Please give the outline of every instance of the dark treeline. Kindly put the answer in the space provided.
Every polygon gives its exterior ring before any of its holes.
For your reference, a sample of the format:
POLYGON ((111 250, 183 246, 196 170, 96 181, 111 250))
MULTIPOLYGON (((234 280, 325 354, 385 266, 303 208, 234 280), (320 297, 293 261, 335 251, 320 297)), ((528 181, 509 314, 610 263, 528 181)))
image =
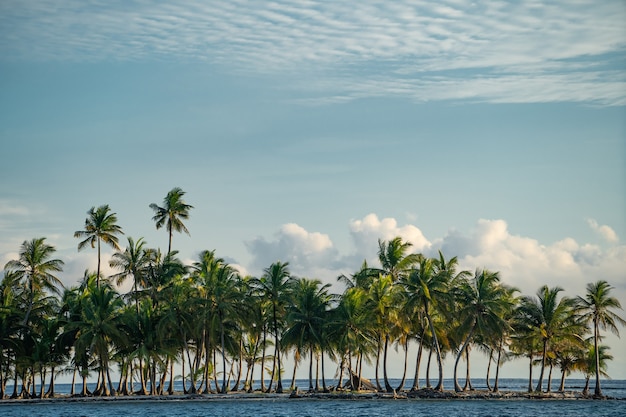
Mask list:
POLYGON ((529 391, 552 391, 553 371, 560 372, 559 392, 564 390, 565 377, 574 370, 586 375, 585 395, 588 391, 590 378, 595 376, 595 396, 601 396, 600 376, 606 376, 607 362, 612 358, 602 340, 601 329, 616 332, 624 320, 615 313, 622 308, 605 280, 588 284, 586 294, 572 299, 561 294, 563 288, 542 286, 534 296, 525 296, 501 281, 498 272, 486 270, 460 271, 456 258, 428 257, 411 252, 411 245, 400 238, 379 242, 379 266, 373 267, 364 262, 354 274, 337 278, 347 287, 342 294, 330 294, 330 285, 319 280, 291 275, 288 263, 276 262, 268 266, 260 277, 242 276, 213 251, 203 250, 191 265, 183 265, 172 245, 173 232, 188 232, 183 222, 193 207, 183 201, 184 192, 178 187, 168 193, 161 206, 151 204, 157 229, 164 227, 168 232, 168 251, 150 248, 144 240, 128 237, 124 249, 118 240, 123 231, 108 205, 90 209, 83 229, 73 235, 80 240, 77 249, 93 248, 99 254, 97 271, 86 271, 78 286, 64 289, 58 277, 64 266, 44 237, 23 242, 17 258, 6 263, 0 289, 0 398, 54 397, 54 380, 61 373, 72 374, 72 395, 88 396, 173 394, 173 379, 181 378, 185 394, 251 390, 256 379, 264 392, 283 392, 283 378, 291 380, 289 388, 293 390, 297 366, 308 366, 309 390, 329 391, 323 360, 336 362, 339 372, 331 389, 360 390, 364 363, 373 365, 375 372, 374 388, 383 391, 426 389, 443 390, 443 359, 450 355, 454 360, 454 390, 472 390, 469 374, 471 353, 480 352, 489 358, 485 376, 488 388, 497 393, 500 368, 505 361, 518 357, 529 362, 529 391), (404 366, 400 384, 392 387, 388 373, 388 358, 391 348, 403 353, 404 366), (116 273, 107 277, 101 275, 101 245, 116 249, 109 263, 116 273), (292 375, 284 377, 282 363, 288 355, 295 363, 292 375), (414 370, 407 369, 410 342, 417 347, 414 370), (117 288, 127 282, 133 287, 123 295, 117 288), (95 390, 88 391, 87 380, 96 377, 95 390), (420 367, 426 367, 426 379, 419 381, 420 367), (541 373, 533 380, 532 369, 538 364, 541 373), (111 377, 111 369, 117 369, 118 380, 111 377), (459 381, 462 365, 464 386, 459 381))

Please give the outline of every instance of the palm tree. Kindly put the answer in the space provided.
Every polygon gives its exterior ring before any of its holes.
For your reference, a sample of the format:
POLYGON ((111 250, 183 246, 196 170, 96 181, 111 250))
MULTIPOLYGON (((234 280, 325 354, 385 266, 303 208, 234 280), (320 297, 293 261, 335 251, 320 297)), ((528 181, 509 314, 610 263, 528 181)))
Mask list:
POLYGON ((589 392, 589 382, 592 375, 596 375, 599 373, 600 375, 608 378, 609 376, 607 372, 608 368, 608 361, 612 360, 613 356, 609 352, 609 347, 605 345, 598 345, 598 354, 596 354, 596 348, 592 345, 588 350, 586 355, 582 357, 576 369, 580 371, 585 375, 585 385, 582 391, 583 395, 587 396, 589 392))
POLYGON ((410 242, 403 242, 399 236, 387 242, 378 240, 379 247, 378 258, 382 268, 380 273, 384 275, 389 275, 394 283, 398 282, 404 275, 408 274, 409 270, 424 257, 420 254, 407 254, 412 245, 410 242))
POLYGON ((211 308, 214 312, 215 317, 218 319, 220 336, 221 351, 223 363, 223 378, 221 392, 224 393, 227 391, 227 385, 226 354, 227 350, 226 343, 226 325, 233 327, 237 323, 237 318, 246 307, 242 302, 242 294, 240 284, 240 277, 231 266, 224 264, 218 270, 215 279, 211 301, 211 308))
POLYGON ((544 372, 548 357, 550 346, 554 341, 560 338, 573 339, 580 339, 582 332, 581 323, 575 313, 575 304, 573 299, 564 296, 558 301, 558 295, 563 289, 559 287, 549 288, 545 284, 537 291, 537 298, 527 297, 522 298, 521 312, 525 318, 523 320, 531 327, 531 335, 541 341, 542 357, 539 379, 535 390, 541 393, 542 389, 544 372))
POLYGON ((456 292, 460 308, 457 312, 460 322, 459 330, 466 336, 456 358, 454 369, 454 385, 457 392, 463 390, 458 383, 457 374, 458 363, 463 353, 467 352, 468 346, 475 334, 481 335, 483 338, 491 336, 494 332, 500 332, 507 327, 505 316, 509 308, 508 302, 510 299, 507 295, 509 291, 500 281, 498 273, 485 270, 476 270, 474 277, 470 280, 462 283, 456 292))
MULTIPOLYGON (((275 339, 275 356, 274 360, 278 367, 277 382, 276 393, 282 393, 281 356, 281 341, 279 329, 279 315, 282 316, 289 291, 291 283, 291 274, 288 268, 289 262, 283 263, 279 261, 272 264, 264 270, 264 275, 258 280, 257 284, 262 295, 271 304, 271 312, 272 328, 275 339)), ((270 388, 275 376, 274 368, 273 366, 272 376, 270 388)))
POLYGON ((93 288, 91 283, 87 283, 81 302, 81 313, 78 321, 70 323, 69 329, 76 328, 76 349, 84 355, 91 353, 99 365, 99 380, 102 384, 97 388, 96 393, 108 396, 112 385, 109 372, 109 350, 117 339, 122 337, 120 322, 123 304, 122 300, 114 289, 108 284, 93 288))
POLYGON ((57 294, 59 293, 59 287, 63 287, 62 282, 53 274, 56 272, 61 272, 64 262, 59 259, 51 259, 56 249, 52 246, 45 243, 45 238, 42 237, 23 242, 19 252, 19 259, 7 262, 4 268, 6 275, 11 275, 14 280, 26 280, 28 298, 26 314, 23 319, 22 325, 26 326, 30 317, 34 302, 37 293, 45 289, 57 294))
POLYGON ((377 334, 377 351, 375 371, 377 388, 381 390, 382 388, 379 382, 379 369, 381 350, 383 351, 383 371, 385 390, 389 392, 393 391, 393 387, 389 383, 387 372, 387 357, 392 323, 396 321, 400 294, 400 287, 393 284, 391 275, 380 275, 379 278, 375 279, 369 289, 369 298, 368 303, 374 315, 377 334))
POLYGON ((437 271, 437 259, 422 257, 419 262, 401 282, 407 293, 407 300, 406 302, 422 310, 428 324, 439 369, 439 379, 435 390, 443 391, 443 362, 440 343, 432 315, 434 308, 441 307, 447 303, 450 297, 449 290, 449 273, 441 273, 437 271))
POLYGON ((353 390, 359 390, 362 376, 362 368, 359 364, 363 358, 369 358, 372 353, 376 351, 376 340, 373 313, 369 307, 368 294, 364 288, 355 287, 347 289, 341 297, 337 306, 333 309, 328 325, 329 338, 334 342, 335 348, 342 359, 340 372, 343 372, 344 364, 348 367, 350 381, 354 380, 353 376, 356 376, 357 384, 351 384, 353 390), (356 368, 351 367, 353 354, 356 358, 356 368))
POLYGON ((171 253, 173 231, 179 232, 184 232, 189 235, 189 231, 181 220, 189 219, 189 211, 193 206, 186 204, 183 199, 185 193, 180 187, 175 187, 165 196, 163 203, 163 208, 154 203, 149 206, 154 212, 153 221, 156 221, 156 228, 159 229, 165 225, 168 231, 169 238, 168 243, 168 253, 171 253))
POLYGON ((74 233, 75 238, 83 239, 78 245, 79 251, 90 245, 92 249, 97 246, 98 263, 97 266, 97 279, 96 283, 98 287, 101 274, 101 241, 119 251, 118 239, 117 234, 123 234, 121 227, 117 223, 117 218, 116 213, 111 213, 108 205, 102 205, 97 208, 93 207, 87 212, 88 216, 85 221, 85 228, 74 233))
MULTIPOLYGON (((119 251, 113 254, 112 258, 109 263, 110 267, 121 271, 110 278, 115 280, 116 285, 120 286, 129 276, 133 281, 133 289, 132 294, 135 301, 136 325, 140 325, 139 315, 140 317, 139 297, 140 299, 139 286, 142 282, 147 283, 146 276, 151 259, 152 252, 144 247, 146 242, 141 238, 135 242, 132 237, 128 237, 128 245, 123 252, 119 251)), ((140 372, 141 384, 144 394, 146 385, 143 372, 140 372)), ((139 360, 139 369, 143 369, 143 359, 140 355, 139 360)))
POLYGON ((359 270, 353 274, 349 277, 344 274, 337 277, 337 281, 344 283, 348 289, 357 287, 361 288, 368 289, 374 279, 379 275, 380 271, 379 269, 371 268, 368 265, 366 260, 364 260, 359 270))
POLYGON ((287 308, 287 329, 283 337, 283 344, 293 346, 298 352, 309 352, 310 357, 309 374, 309 390, 313 391, 313 376, 312 371, 314 354, 321 350, 321 355, 325 352, 321 348, 324 344, 324 327, 327 323, 327 316, 331 297, 328 293, 329 284, 322 285, 320 280, 301 278, 295 280, 293 287, 293 304, 287 308))
MULTIPOLYGON (((618 299, 609 295, 613 288, 605 280, 600 280, 587 285, 585 298, 578 296, 577 303, 584 313, 584 318, 593 323, 594 352, 600 352, 599 343, 600 337, 600 329, 604 330, 608 330, 617 335, 619 335, 617 324, 625 325, 626 321, 615 313, 613 310, 622 308, 618 299)), ((594 395, 598 397, 602 396, 600 381, 600 373, 601 369, 599 355, 595 355, 595 370, 596 378, 594 395)))

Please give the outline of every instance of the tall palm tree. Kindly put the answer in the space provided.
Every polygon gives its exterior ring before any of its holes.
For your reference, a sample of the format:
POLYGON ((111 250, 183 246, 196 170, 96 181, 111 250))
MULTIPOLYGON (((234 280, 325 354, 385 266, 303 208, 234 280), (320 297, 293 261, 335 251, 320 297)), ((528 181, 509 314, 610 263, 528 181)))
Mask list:
POLYGON ((398 310, 400 291, 400 287, 394 285, 391 275, 381 275, 373 281, 368 293, 369 297, 368 304, 374 315, 377 334, 377 351, 375 371, 377 388, 381 390, 382 388, 379 381, 379 366, 381 357, 381 350, 383 355, 383 373, 385 390, 389 392, 393 391, 393 387, 389 383, 387 372, 387 357, 390 340, 392 323, 396 321, 396 317, 398 310))
POLYGON ((443 391, 443 362, 441 348, 438 334, 435 328, 434 321, 432 316, 434 308, 441 308, 447 304, 450 297, 449 288, 449 274, 445 273, 438 273, 436 259, 423 257, 419 262, 401 282, 407 293, 407 302, 422 310, 427 321, 435 352, 439 370, 439 379, 435 390, 443 391))
MULTIPOLYGON (((291 274, 288 268, 288 262, 283 263, 279 261, 272 264, 264 270, 263 276, 258 280, 257 284, 262 295, 271 304, 271 312, 272 328, 275 340, 275 359, 278 368, 276 392, 281 394, 283 390, 282 384, 281 365, 281 341, 279 323, 283 320, 280 320, 283 314, 291 283, 291 274)), ((272 382, 276 375, 273 368, 272 377, 272 382)))
POLYGON ((96 284, 98 287, 101 274, 101 241, 119 251, 118 239, 117 234, 123 234, 121 227, 117 223, 117 218, 116 213, 112 213, 108 205, 102 205, 97 208, 93 207, 87 212, 88 216, 85 221, 85 229, 74 232, 74 237, 83 239, 78 245, 79 251, 90 245, 92 249, 97 246, 98 263, 97 264, 97 277, 96 284))
POLYGON ((500 332, 508 326, 504 316, 509 309, 508 303, 510 299, 507 295, 509 291, 500 281, 498 273, 485 270, 476 270, 474 277, 470 280, 464 282, 458 287, 457 296, 460 308, 457 312, 460 322, 461 333, 467 334, 457 355, 454 368, 454 385, 457 392, 462 391, 457 378, 457 370, 459 361, 463 353, 467 352, 467 347, 476 333, 484 338, 490 337, 495 332, 500 332))
MULTIPOLYGON (((625 325, 626 321, 615 313, 614 310, 622 308, 618 299, 610 295, 612 288, 607 281, 600 280, 593 283, 589 283, 586 288, 587 292, 584 298, 579 296, 577 299, 577 303, 584 313, 584 318, 592 322, 593 326, 594 352, 600 352, 599 343, 600 337, 600 329, 604 330, 608 330, 617 335, 619 335, 617 324, 625 325)), ((595 354, 595 372, 596 380, 595 384, 594 395, 600 397, 602 394, 600 383, 600 356, 595 354)))
MULTIPOLYGON (((151 259, 151 251, 145 248, 145 241, 141 238, 135 242, 132 237, 128 237, 128 245, 123 252, 119 251, 114 253, 109 263, 110 267, 121 271, 111 276, 115 281, 118 286, 122 285, 126 279, 131 278, 133 281, 133 286, 132 295, 135 301, 136 324, 138 327, 141 323, 139 319, 140 313, 139 300, 140 298, 139 287, 142 282, 147 282, 146 276, 151 259)), ((144 372, 140 372, 142 390, 145 392, 144 372)), ((140 355, 139 360, 139 369, 143 369, 143 359, 140 355)))
POLYGON ((189 211, 193 206, 186 204, 183 199, 185 193, 180 187, 176 187, 169 191, 164 199, 162 208, 153 202, 149 207, 154 211, 153 221, 156 221, 156 228, 159 229, 164 226, 167 228, 169 237, 168 242, 168 253, 171 253, 173 231, 179 232, 184 232, 189 235, 190 233, 182 221, 189 218, 189 211))
POLYGON ((220 341, 222 360, 223 378, 221 392, 224 393, 227 391, 227 379, 228 373, 226 367, 226 357, 227 353, 226 338, 226 326, 232 327, 236 326, 237 318, 246 307, 242 302, 243 295, 240 284, 241 280, 238 274, 230 265, 224 264, 219 269, 216 274, 211 301, 211 308, 214 312, 219 324, 220 341))
POLYGON ((7 262, 4 268, 6 275, 11 275, 14 279, 19 281, 24 280, 28 289, 27 291, 28 297, 26 314, 23 319, 22 325, 26 327, 32 311, 35 298, 37 293, 45 289, 57 294, 63 286, 61 282, 54 274, 56 272, 61 272, 64 262, 59 259, 51 259, 56 249, 52 246, 45 243, 45 237, 35 238, 29 241, 24 241, 21 246, 18 259, 7 262))

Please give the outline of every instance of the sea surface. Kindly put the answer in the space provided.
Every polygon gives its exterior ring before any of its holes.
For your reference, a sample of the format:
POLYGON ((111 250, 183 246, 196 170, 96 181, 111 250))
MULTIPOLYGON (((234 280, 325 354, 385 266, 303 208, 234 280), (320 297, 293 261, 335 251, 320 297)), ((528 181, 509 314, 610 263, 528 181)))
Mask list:
MULTIPOLYGON (((399 416, 449 417, 458 416, 479 417, 518 416, 564 416, 621 417, 626 416, 626 381, 622 380, 603 381, 603 392, 615 400, 539 400, 511 399, 497 400, 475 399, 436 400, 414 399, 358 399, 354 400, 338 399, 293 399, 271 396, 255 398, 215 398, 199 399, 137 400, 133 401, 115 400, 111 401, 23 402, 5 402, 0 405, 0 416, 56 416, 79 417, 130 416, 272 416, 307 417, 338 416, 342 417, 365 416, 380 417, 399 416)), ((522 379, 507 379, 501 381, 502 390, 515 391, 524 391, 528 383, 522 379)), ((565 388, 569 391, 581 390, 585 382, 574 380, 565 388)), ((57 393, 69 392, 69 384, 58 384, 57 393)), ((300 387, 308 387, 308 381, 298 381, 300 387)), ((451 381, 446 381, 448 390, 452 387, 451 381)), ((484 388, 478 384, 474 384, 477 389, 484 388)))

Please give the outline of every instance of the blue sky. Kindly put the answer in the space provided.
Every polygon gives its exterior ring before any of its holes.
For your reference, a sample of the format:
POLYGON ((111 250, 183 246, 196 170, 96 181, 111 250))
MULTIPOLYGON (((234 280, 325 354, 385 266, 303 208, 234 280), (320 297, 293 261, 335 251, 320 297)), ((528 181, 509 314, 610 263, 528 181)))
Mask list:
MULTIPOLYGON (((439 248, 468 268, 484 267, 500 271, 504 280, 531 295, 543 284, 564 286, 566 295, 581 295, 587 282, 606 278, 615 288, 615 293, 626 305, 626 28, 626 5, 622 2, 530 2, 402 1, 321 2, 304 0, 264 2, 136 1, 3 1, 0 5, 0 131, 3 158, 0 167, 0 264, 16 257, 21 241, 46 235, 67 265, 62 280, 71 286, 87 268, 95 268, 95 253, 77 251, 73 232, 82 227, 88 208, 109 203, 127 235, 145 238, 151 246, 167 247, 166 232, 155 230, 148 204, 158 203, 175 185, 185 189, 187 202, 195 207, 187 224, 192 236, 175 235, 173 245, 189 263, 204 249, 215 249, 245 272, 256 275, 277 259, 290 262, 294 273, 334 283, 336 275, 356 270, 365 257, 374 263, 377 241, 399 235, 413 243, 416 251, 434 255, 439 248)), ((626 342, 609 338, 615 360, 609 374, 626 379, 626 342)))

